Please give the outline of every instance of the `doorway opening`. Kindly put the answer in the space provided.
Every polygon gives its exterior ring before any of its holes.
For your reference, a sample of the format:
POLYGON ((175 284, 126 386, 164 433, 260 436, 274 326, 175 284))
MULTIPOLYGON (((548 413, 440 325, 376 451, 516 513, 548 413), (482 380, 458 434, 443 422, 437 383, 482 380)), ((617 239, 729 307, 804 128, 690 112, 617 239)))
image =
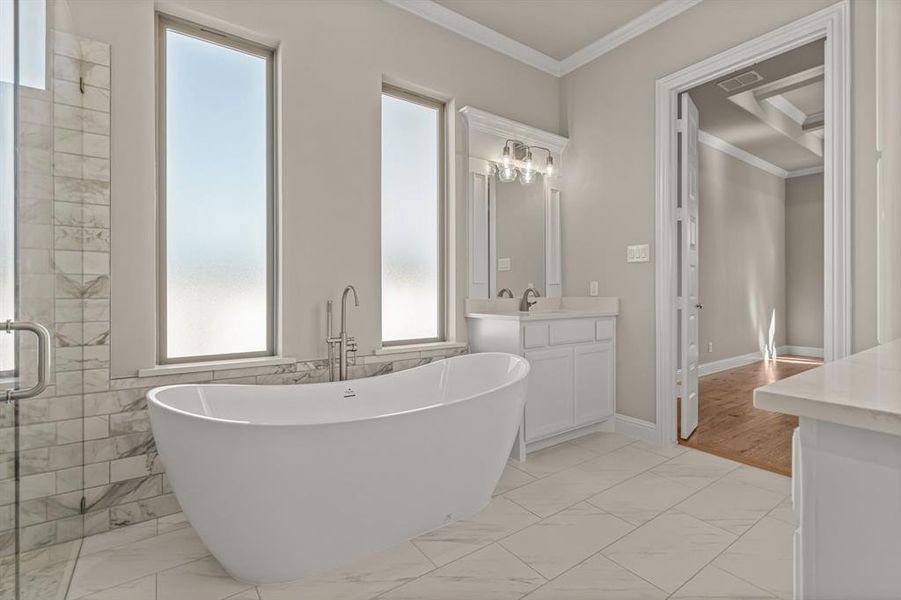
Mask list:
POLYGON ((753 407, 754 388, 820 365, 823 355, 824 220, 823 215, 824 75, 823 40, 817 40, 680 94, 680 205, 686 214, 680 221, 679 296, 686 300, 679 308, 680 324, 686 333, 679 348, 680 358, 699 381, 680 381, 679 439, 681 444, 788 475, 791 467, 791 438, 798 419, 753 407), (681 392, 698 395, 689 406, 681 392))
POLYGON ((682 437, 700 443, 718 438, 719 443, 700 448, 783 473, 789 467, 792 423, 753 408, 750 395, 756 387, 850 353, 849 88, 848 4, 840 3, 657 81, 657 230, 656 241, 657 421, 661 443, 674 443, 682 437), (821 222, 811 218, 810 210, 819 211, 821 222))

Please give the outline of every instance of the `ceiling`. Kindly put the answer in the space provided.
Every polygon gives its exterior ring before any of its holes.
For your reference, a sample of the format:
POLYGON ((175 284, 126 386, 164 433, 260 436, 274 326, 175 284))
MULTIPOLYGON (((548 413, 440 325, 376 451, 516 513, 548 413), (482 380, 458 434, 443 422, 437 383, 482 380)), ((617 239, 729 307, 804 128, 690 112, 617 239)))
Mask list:
POLYGON ((661 0, 434 0, 439 4, 557 60, 564 59, 660 4, 661 0))
POLYGON ((821 78, 812 76, 824 63, 824 42, 819 40, 692 89, 689 93, 699 110, 701 130, 789 173, 822 166, 822 128, 812 124, 824 108, 824 87, 821 78), (730 92, 723 91, 717 84, 733 76, 754 69, 764 80, 730 92), (798 73, 807 73, 809 78, 797 78, 798 73))
POLYGON ((559 77, 569 73, 700 3, 703 0, 382 0, 388 3, 533 67, 559 77))

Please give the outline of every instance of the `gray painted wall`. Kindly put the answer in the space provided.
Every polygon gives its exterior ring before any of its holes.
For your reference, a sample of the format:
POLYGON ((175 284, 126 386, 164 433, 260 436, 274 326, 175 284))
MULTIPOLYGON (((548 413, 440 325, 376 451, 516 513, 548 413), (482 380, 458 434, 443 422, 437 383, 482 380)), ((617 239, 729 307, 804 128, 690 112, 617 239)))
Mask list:
POLYGON ((785 180, 703 144, 699 144, 699 276, 701 310, 699 320, 700 364, 761 351, 786 344, 786 289, 785 180), (713 343, 713 351, 708 351, 708 343, 713 343), (770 339, 770 326, 774 336, 770 339))
MULTIPOLYGON (((584 295, 590 280, 600 280, 600 294, 621 297, 621 310, 617 327, 617 412, 653 422, 655 418, 655 323, 654 262, 626 264, 626 245, 641 243, 653 244, 655 233, 655 140, 654 90, 656 80, 832 4, 832 0, 810 1, 747 0, 742 2, 706 1, 612 51, 563 78, 563 116, 570 141, 565 154, 562 222, 564 295, 584 295)), ((876 284, 875 60, 875 4, 869 0, 851 2, 852 67, 851 119, 852 325, 852 347, 856 351, 876 344, 876 284)))
MULTIPOLYGON (((559 80, 386 3, 371 0, 279 2, 236 2, 229 0, 176 0, 163 3, 164 11, 278 46, 278 72, 280 76, 282 185, 282 312, 281 350, 285 355, 305 359, 325 357, 324 303, 339 296, 346 283, 356 284, 362 305, 350 314, 350 332, 357 337, 362 355, 380 346, 380 96, 383 79, 452 101, 449 114, 468 104, 553 132, 559 132, 559 80)), ((112 270, 112 375, 122 377, 155 363, 156 172, 154 72, 155 25, 153 0, 80 0, 70 5, 78 33, 113 45, 112 83, 112 194, 117 200, 113 211, 112 270)), ((450 234, 459 250, 449 255, 449 290, 457 305, 450 328, 465 341, 465 325, 462 316, 466 272, 464 206, 460 193, 450 234)), ((451 180, 463 191, 468 160, 451 152, 451 180)), ((458 117, 448 139, 457 144, 464 127, 458 117)))
POLYGON ((790 345, 823 348, 824 282, 824 227, 823 174, 816 174, 785 180, 785 243, 786 265, 786 308, 787 320, 786 343, 790 345))

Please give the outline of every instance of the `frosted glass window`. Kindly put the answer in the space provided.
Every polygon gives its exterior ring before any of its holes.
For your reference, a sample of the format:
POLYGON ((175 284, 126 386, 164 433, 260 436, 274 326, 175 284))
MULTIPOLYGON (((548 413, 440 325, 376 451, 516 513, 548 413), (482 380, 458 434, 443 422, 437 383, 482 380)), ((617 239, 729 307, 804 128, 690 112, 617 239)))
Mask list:
POLYGON ((165 173, 163 177, 164 211, 164 260, 162 337, 162 362, 271 354, 273 349, 272 280, 273 250, 271 152, 271 52, 187 28, 164 23, 160 48, 164 56, 163 124, 165 173))
POLYGON ((443 335, 443 177, 443 104, 388 88, 382 96, 382 212, 381 216, 382 338, 385 344, 440 340, 443 335))

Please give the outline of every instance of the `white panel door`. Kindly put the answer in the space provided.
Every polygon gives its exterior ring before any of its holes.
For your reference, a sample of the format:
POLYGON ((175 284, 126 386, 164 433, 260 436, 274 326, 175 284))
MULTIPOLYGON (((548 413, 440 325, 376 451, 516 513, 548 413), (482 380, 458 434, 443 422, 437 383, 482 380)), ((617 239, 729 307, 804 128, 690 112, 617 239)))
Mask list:
POLYGON ((681 387, 680 391, 681 405, 681 436, 684 440, 691 435, 697 426, 699 413, 698 382, 698 319, 700 306, 698 294, 698 216, 699 212, 698 183, 698 132, 699 114, 697 108, 687 93, 681 95, 680 170, 680 220, 681 296, 679 304, 681 321, 681 387))
POLYGON ((526 442, 553 434, 571 427, 573 423, 573 355, 571 347, 526 351, 524 355, 531 365, 525 411, 525 424, 526 442))
POLYGON ((574 348, 574 378, 575 424, 580 425, 590 423, 611 416, 614 410, 613 402, 614 394, 614 354, 612 340, 574 348))

